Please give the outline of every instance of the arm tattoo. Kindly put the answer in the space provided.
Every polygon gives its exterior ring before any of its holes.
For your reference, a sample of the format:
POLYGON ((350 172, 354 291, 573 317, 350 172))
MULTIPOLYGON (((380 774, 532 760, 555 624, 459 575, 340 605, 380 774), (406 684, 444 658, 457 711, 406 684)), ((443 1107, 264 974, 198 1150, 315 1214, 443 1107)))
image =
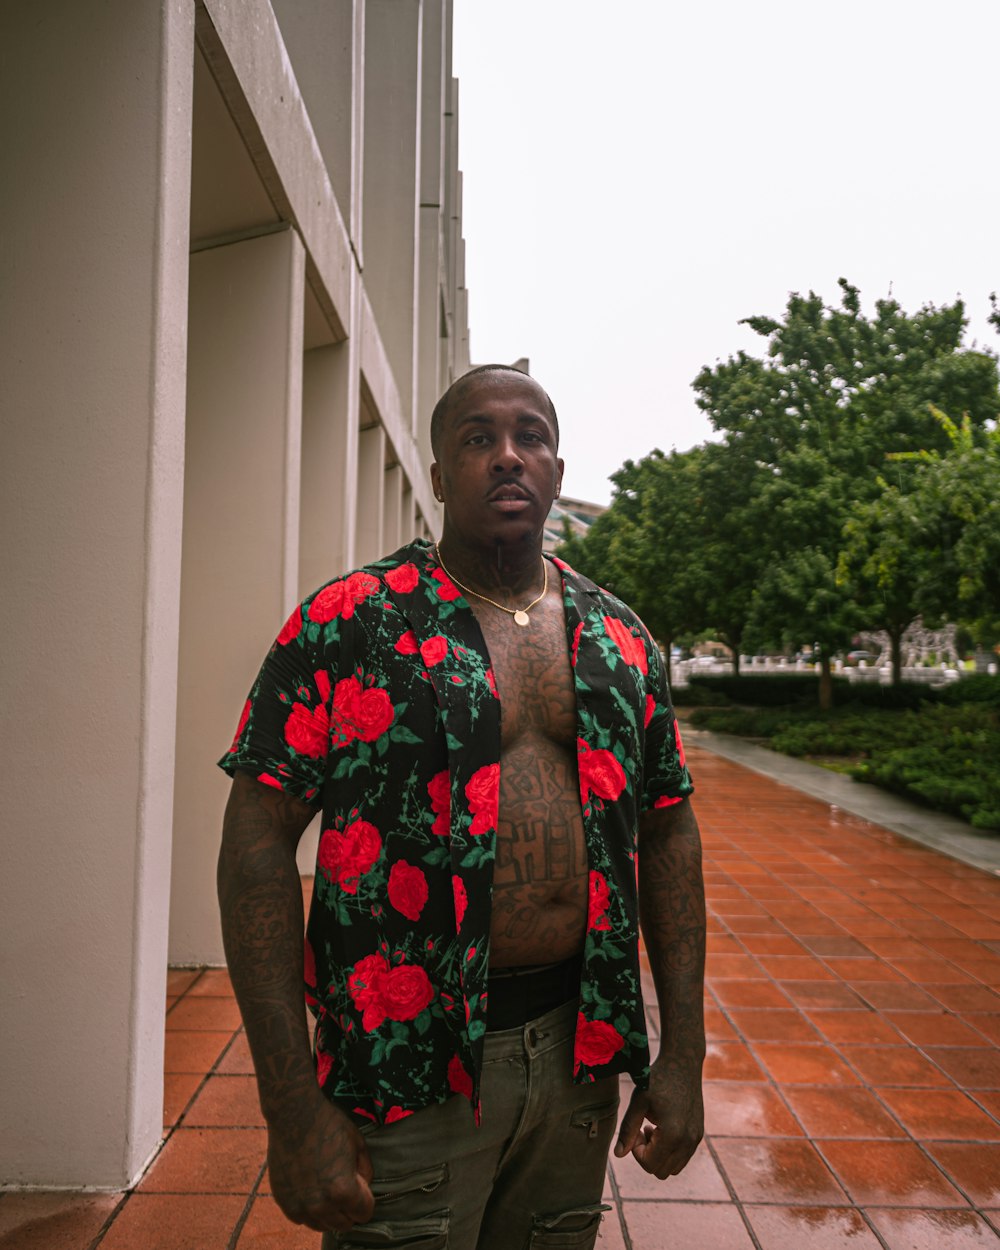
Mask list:
POLYGON ((703 993, 706 923, 700 835, 689 799, 678 805, 645 814, 640 821, 639 856, 639 895, 641 927, 652 971, 663 1024, 664 1053, 686 1058, 699 1058, 704 1052, 703 993))

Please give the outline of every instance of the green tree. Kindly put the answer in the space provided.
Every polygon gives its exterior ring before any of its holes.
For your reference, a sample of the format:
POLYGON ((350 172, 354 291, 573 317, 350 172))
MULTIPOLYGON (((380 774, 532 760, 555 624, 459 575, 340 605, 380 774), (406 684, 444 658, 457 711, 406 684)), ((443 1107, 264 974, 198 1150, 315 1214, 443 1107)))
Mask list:
MULTIPOLYGON (((742 353, 722 364, 702 370, 694 382, 698 402, 731 449, 756 465, 758 475, 752 496, 755 540, 763 554, 747 630, 757 643, 784 646, 818 643, 822 665, 820 699, 830 704, 830 658, 864 624, 867 605, 854 600, 838 568, 844 528, 855 507, 880 495, 879 474, 887 475, 886 452, 945 451, 948 439, 929 408, 932 402, 970 413, 971 425, 979 427, 997 412, 996 360, 988 353, 961 348, 965 319, 963 303, 906 314, 894 299, 878 300, 872 319, 862 315, 858 290, 842 278, 840 307, 827 307, 816 294, 790 296, 782 321, 754 316, 745 322, 768 342, 766 359, 742 353)), ((913 467, 900 460, 890 469, 894 480, 905 491, 913 467)))

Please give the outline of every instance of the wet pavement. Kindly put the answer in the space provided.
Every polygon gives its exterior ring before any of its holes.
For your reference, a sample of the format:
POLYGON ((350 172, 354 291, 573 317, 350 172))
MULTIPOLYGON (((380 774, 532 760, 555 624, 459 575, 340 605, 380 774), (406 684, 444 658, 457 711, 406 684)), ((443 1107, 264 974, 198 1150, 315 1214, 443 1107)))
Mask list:
MULTIPOLYGON (((600 1246, 607 1250, 663 1250, 677 1246, 711 1250, 957 1250, 1000 1246, 1000 882, 990 858, 1000 845, 954 822, 954 832, 972 838, 976 867, 947 821, 843 780, 832 800, 803 792, 831 779, 799 774, 781 757, 736 761, 708 751, 709 739, 691 734, 690 762, 698 787, 695 803, 704 836, 709 919, 705 1141, 684 1174, 660 1183, 629 1160, 610 1162, 600 1246), (882 823, 863 818, 873 794, 882 823)), ((225 972, 215 969, 169 972, 164 1147, 134 1192, 125 1195, 7 1194, 0 1197, 0 1250, 317 1250, 318 1236, 286 1223, 267 1192, 263 1131, 246 1044, 225 972)))

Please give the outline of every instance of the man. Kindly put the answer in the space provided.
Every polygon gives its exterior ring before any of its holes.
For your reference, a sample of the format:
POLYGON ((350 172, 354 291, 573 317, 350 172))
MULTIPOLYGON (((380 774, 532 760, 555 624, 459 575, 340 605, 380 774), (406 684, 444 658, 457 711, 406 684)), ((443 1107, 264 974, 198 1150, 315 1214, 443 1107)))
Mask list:
POLYGON ((227 958, 252 1051, 268 1133, 271 1192, 290 1219, 326 1233, 323 1246, 419 1246, 474 1250, 594 1245, 621 1071, 637 1082, 615 1146, 661 1179, 684 1168, 702 1135, 704 905, 697 826, 687 798, 691 788, 658 650, 637 618, 623 604, 541 552, 543 525, 561 484, 557 418, 549 397, 530 377, 503 366, 486 366, 458 379, 432 414, 432 484, 445 512, 440 547, 418 542, 309 596, 281 630, 256 682, 223 765, 234 777, 219 863, 219 890, 227 958), (295 844, 318 809, 323 824, 305 953, 295 844), (662 1048, 650 1066, 639 981, 639 915, 661 1015, 662 1048), (303 979, 317 1022, 313 1059, 301 999, 303 979))

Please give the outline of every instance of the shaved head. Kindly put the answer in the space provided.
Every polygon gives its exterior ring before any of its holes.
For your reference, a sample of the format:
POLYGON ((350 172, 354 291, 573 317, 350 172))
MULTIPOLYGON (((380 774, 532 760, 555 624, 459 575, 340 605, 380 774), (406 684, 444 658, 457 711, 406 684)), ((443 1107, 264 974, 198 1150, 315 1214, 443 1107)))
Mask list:
POLYGON ((528 374, 512 366, 501 364, 486 364, 475 368, 465 373, 449 387, 436 404, 431 416, 430 431, 430 438, 433 455, 438 459, 444 422, 454 402, 458 400, 468 383, 474 379, 488 373, 507 373, 532 382, 544 396, 552 420, 557 448, 559 439, 559 428, 557 414, 551 399, 546 391, 528 374))

